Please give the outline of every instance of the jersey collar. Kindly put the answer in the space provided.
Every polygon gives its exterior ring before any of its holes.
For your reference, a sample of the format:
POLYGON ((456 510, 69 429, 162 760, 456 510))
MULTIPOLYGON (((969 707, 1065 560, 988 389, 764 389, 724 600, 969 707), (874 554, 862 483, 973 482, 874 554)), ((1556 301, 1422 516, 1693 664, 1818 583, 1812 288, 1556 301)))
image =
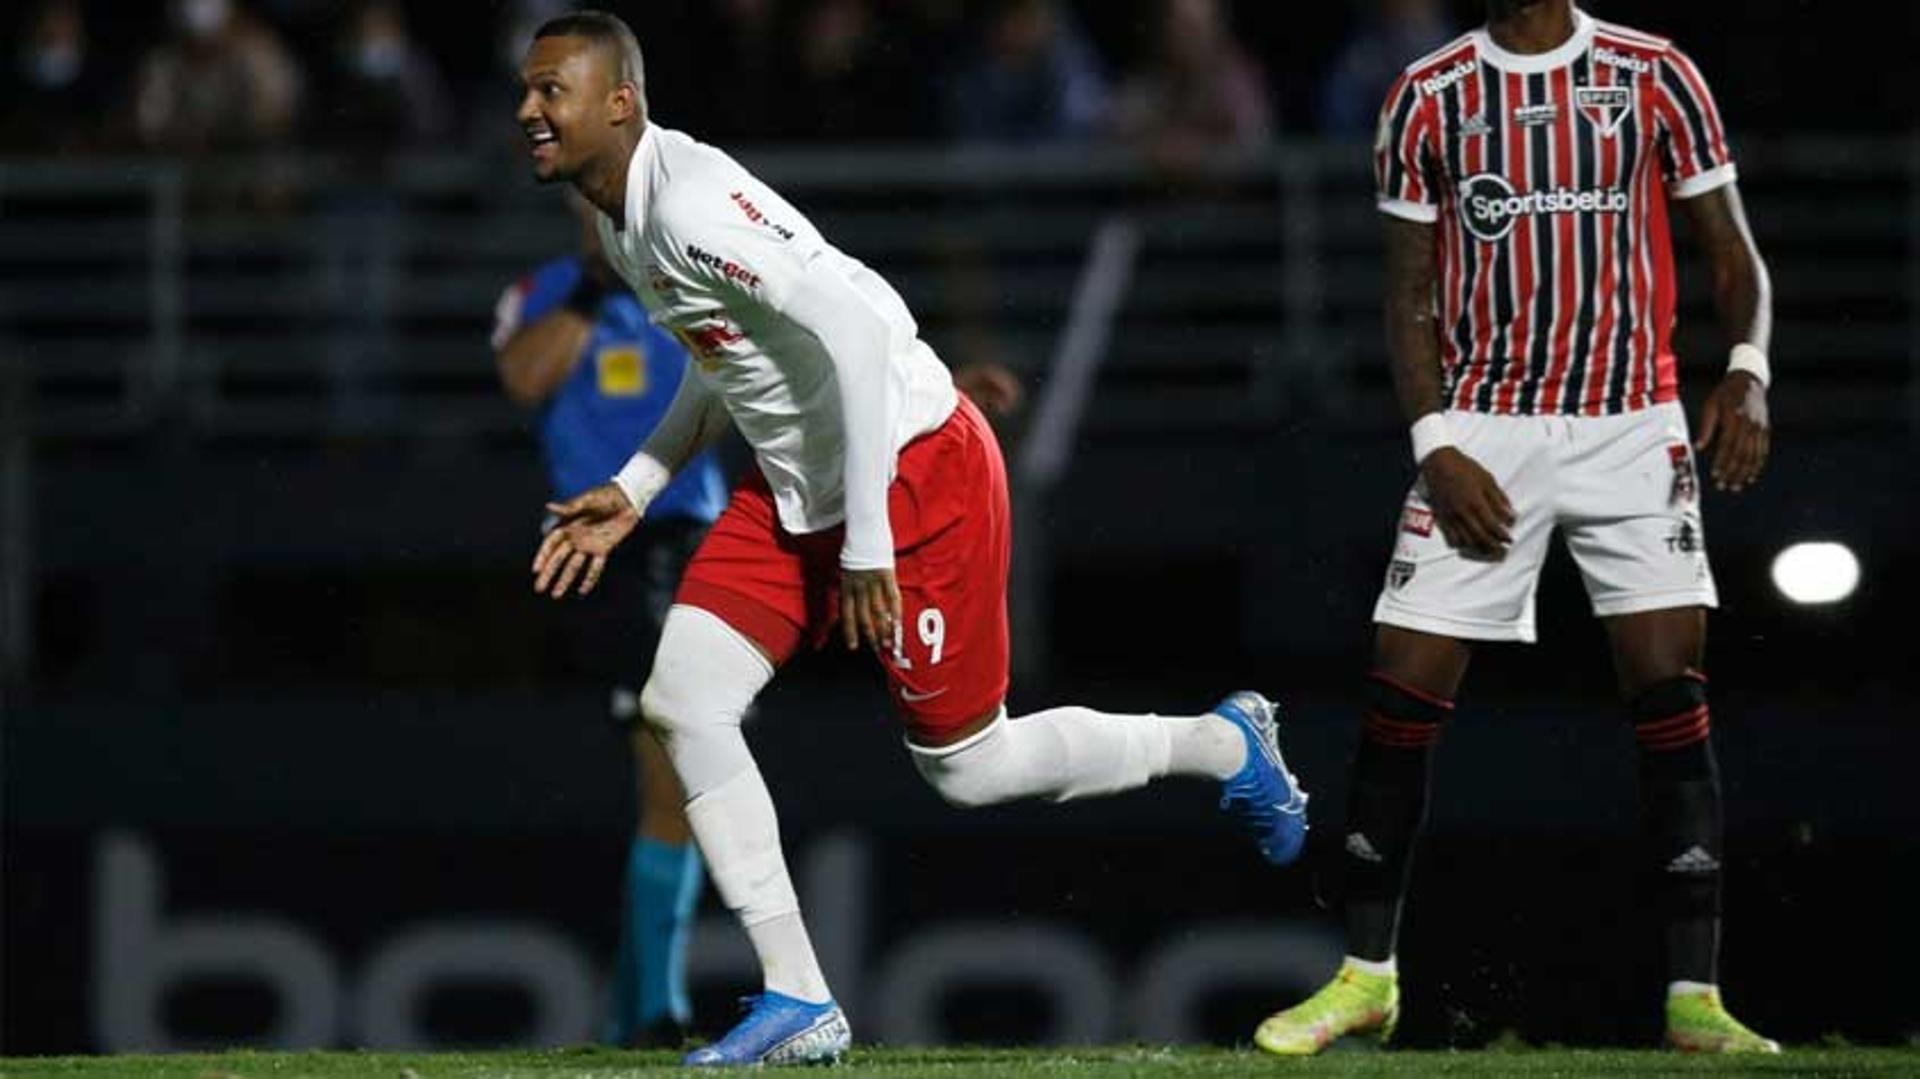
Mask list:
POLYGON ((1568 64, 1590 46, 1594 32, 1594 21, 1582 10, 1574 8, 1574 32, 1564 43, 1547 52, 1527 54, 1510 52, 1496 44, 1484 26, 1474 31, 1472 37, 1480 57, 1492 65, 1513 73, 1526 74, 1545 72, 1568 64))

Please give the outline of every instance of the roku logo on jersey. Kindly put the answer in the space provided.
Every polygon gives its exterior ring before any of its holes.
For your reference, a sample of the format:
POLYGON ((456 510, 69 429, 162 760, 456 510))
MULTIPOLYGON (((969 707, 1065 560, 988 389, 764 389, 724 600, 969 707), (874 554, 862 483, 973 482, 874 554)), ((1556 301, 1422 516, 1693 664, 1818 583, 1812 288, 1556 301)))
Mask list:
POLYGON ((1469 178, 1458 186, 1462 220, 1468 232, 1484 242, 1494 242, 1504 238, 1521 215, 1584 213, 1625 213, 1629 206, 1628 193, 1621 189, 1580 190, 1569 188, 1557 188, 1518 194, 1504 176, 1492 173, 1482 173, 1469 178))
POLYGON ((728 280, 740 283, 749 288, 758 288, 761 279, 758 275, 735 261, 724 259, 689 243, 685 249, 686 256, 697 264, 704 265, 716 271, 728 280))
POLYGON ((1594 62, 1640 74, 1650 73, 1652 69, 1652 63, 1647 59, 1621 53, 1602 45, 1594 47, 1593 54, 1594 62))
POLYGON ((1439 93, 1477 69, 1477 60, 1463 60, 1445 70, 1420 81, 1416 85, 1422 94, 1431 96, 1439 93))

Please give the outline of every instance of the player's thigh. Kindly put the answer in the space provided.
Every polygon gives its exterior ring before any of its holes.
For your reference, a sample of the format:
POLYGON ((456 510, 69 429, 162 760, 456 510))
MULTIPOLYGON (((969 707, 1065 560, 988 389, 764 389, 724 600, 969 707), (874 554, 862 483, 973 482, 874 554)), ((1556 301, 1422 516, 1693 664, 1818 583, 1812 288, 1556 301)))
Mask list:
POLYGON ((1717 592, 1708 560, 1696 470, 1683 413, 1677 405, 1662 405, 1626 415, 1579 422, 1571 451, 1561 465, 1560 522, 1570 550, 1582 574, 1595 615, 1605 618, 1648 611, 1717 606, 1717 592))
POLYGON ((1420 482, 1409 491, 1397 521, 1394 551, 1375 610, 1375 622, 1427 634, 1466 640, 1529 641, 1534 639, 1534 595, 1553 529, 1551 491, 1553 472, 1547 423, 1533 417, 1498 417, 1456 412, 1447 414, 1459 448, 1486 469, 1505 492, 1516 513, 1511 545, 1497 556, 1470 554, 1452 547, 1441 532, 1420 482))
POLYGON ((1602 620, 1608 633, 1620 697, 1628 702, 1653 685, 1703 671, 1706 628, 1706 608, 1698 606, 1681 606, 1610 616, 1602 620))
POLYGON ((971 404, 964 403, 945 446, 933 445, 922 459, 903 458, 897 506, 907 544, 896 555, 896 578, 902 594, 902 616, 896 628, 895 649, 882 658, 894 702, 917 744, 942 745, 976 721, 999 710, 1008 686, 1009 628, 1006 596, 1010 555, 1010 507, 997 443, 971 404))
POLYGON ((803 641, 817 638, 831 617, 830 597, 833 585, 813 551, 817 537, 796 539, 781 530, 771 495, 763 481, 748 480, 737 487, 726 509, 708 530, 688 562, 674 596, 673 604, 700 608, 715 616, 753 643, 776 667, 790 657, 803 641))

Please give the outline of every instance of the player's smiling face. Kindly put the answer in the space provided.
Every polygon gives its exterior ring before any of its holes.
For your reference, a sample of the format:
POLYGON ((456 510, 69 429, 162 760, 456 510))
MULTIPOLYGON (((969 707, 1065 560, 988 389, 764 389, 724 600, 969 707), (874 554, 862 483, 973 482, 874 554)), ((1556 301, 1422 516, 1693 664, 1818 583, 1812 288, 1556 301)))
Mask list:
POLYGON ((528 140, 535 177, 543 182, 571 181, 609 142, 608 102, 613 85, 600 50, 587 40, 572 36, 552 36, 534 40, 521 70, 523 96, 515 117, 528 140))

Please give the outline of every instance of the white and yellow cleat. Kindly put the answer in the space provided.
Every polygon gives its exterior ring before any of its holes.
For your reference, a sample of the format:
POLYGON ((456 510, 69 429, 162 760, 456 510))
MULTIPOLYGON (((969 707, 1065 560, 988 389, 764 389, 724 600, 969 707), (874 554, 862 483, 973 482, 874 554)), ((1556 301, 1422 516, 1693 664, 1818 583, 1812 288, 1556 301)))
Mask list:
POLYGON ((1782 1050, 1777 1042, 1759 1035, 1742 1024, 1727 1011, 1716 989, 1704 988, 1696 991, 1670 993, 1666 1006, 1666 1041, 1671 1047, 1686 1052, 1722 1054, 1778 1054, 1782 1050))
POLYGON ((1314 1055, 1342 1036, 1367 1034, 1384 1043, 1390 1039, 1399 1016, 1399 992, 1396 974, 1374 974, 1358 969, 1349 962, 1345 963, 1332 981, 1302 1003, 1267 1018, 1255 1031, 1254 1041, 1262 1050, 1279 1055, 1314 1055))

